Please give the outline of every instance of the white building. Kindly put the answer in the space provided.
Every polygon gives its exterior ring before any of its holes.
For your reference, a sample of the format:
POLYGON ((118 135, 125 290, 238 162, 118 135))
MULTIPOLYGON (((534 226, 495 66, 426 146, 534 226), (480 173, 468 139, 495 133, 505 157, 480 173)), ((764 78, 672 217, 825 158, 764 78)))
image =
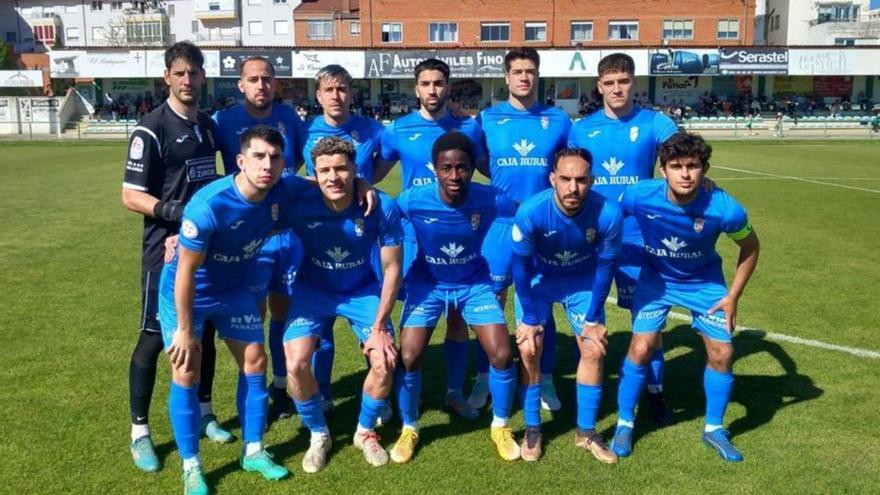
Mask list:
POLYGON ((238 0, 242 3, 241 10, 242 14, 241 23, 243 46, 257 46, 290 47, 294 46, 294 31, 293 12, 302 2, 298 0, 238 0))
POLYGON ((765 17, 766 31, 766 42, 771 45, 807 46, 826 45, 848 46, 853 45, 880 45, 880 18, 876 14, 880 5, 877 0, 853 0, 847 1, 815 0, 767 0, 765 17))

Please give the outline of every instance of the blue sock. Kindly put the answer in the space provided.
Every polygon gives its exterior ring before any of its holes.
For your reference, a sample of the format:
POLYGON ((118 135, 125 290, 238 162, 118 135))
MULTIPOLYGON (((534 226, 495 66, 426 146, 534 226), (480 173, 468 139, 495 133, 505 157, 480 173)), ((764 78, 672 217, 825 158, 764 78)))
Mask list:
POLYGON ((556 362, 556 341, 557 331, 555 321, 551 316, 544 325, 544 330, 542 350, 540 361, 540 368, 542 375, 552 375, 554 371, 556 362))
POLYGON ((660 393, 663 389, 663 382, 665 363, 663 348, 654 351, 651 356, 647 376, 647 382, 648 388, 651 393, 660 393))
POLYGON ((621 368, 621 374, 618 392, 618 419, 629 422, 634 422, 635 416, 635 409, 640 397, 648 371, 648 367, 634 364, 627 358, 625 358, 621 368))
POLYGON ((601 400, 602 390, 601 385, 589 385, 578 383, 576 384, 577 406, 577 426, 583 430, 594 429, 601 400))
POLYGON ((362 401, 359 422, 359 426, 371 430, 374 428, 381 409, 387 404, 387 398, 376 399, 363 392, 362 395, 362 401))
POLYGON ((197 456, 199 452, 199 422, 200 418, 198 396, 198 384, 188 387, 180 386, 172 381, 169 396, 169 413, 175 440, 182 459, 188 459, 197 456))
POLYGON ((246 427, 246 416, 245 412, 246 408, 246 399, 248 387, 245 374, 241 371, 239 371, 236 392, 236 406, 238 413, 239 421, 242 431, 245 431, 246 427))
POLYGON ((318 383, 319 391, 323 398, 327 400, 332 400, 331 381, 332 370, 334 358, 334 347, 333 324, 332 322, 325 326, 322 330, 317 349, 313 354, 312 363, 312 367, 316 380, 318 383))
POLYGON ((421 369, 410 372, 406 371, 401 365, 398 369, 395 385, 402 422, 404 426, 416 427, 418 418, 418 413, 419 401, 422 383, 421 369))
POLYGON ((540 384, 526 385, 525 388, 523 402, 524 422, 527 427, 539 427, 541 423, 540 412, 540 384))
POLYGON ((473 340, 476 347, 476 367, 477 373, 485 374, 489 373, 489 368, 490 366, 488 356, 477 338, 473 340))
MULTIPOLYGON (((243 416, 245 417, 245 427, 243 427, 243 439, 245 443, 261 441, 265 430, 268 404, 268 396, 265 373, 244 375, 247 387, 245 402, 245 408, 243 416)), ((242 411, 239 411, 239 415, 242 416, 242 411)))
POLYGON ((706 416, 705 420, 707 425, 722 425, 724 416, 728 405, 733 385, 734 378, 732 372, 722 373, 713 370, 707 366, 704 372, 704 388, 706 399, 706 416))
POLYGON ((326 421, 323 413, 320 394, 317 393, 305 401, 298 401, 294 399, 295 406, 303 424, 312 432, 326 432, 327 428, 326 421))
POLYGON ((444 342, 444 350, 446 365, 447 389, 452 390, 460 391, 463 389, 467 370, 468 358, 468 341, 461 342, 446 340, 444 342))
POLYGON ((283 337, 285 329, 285 321, 270 320, 269 329, 269 347, 273 376, 281 378, 286 376, 286 366, 283 342, 283 337))
POLYGON ((512 402, 516 385, 516 372, 514 366, 509 366, 504 370, 500 370, 490 365, 489 378, 489 385, 490 393, 493 398, 492 405, 494 416, 499 418, 506 419, 510 417, 512 402))

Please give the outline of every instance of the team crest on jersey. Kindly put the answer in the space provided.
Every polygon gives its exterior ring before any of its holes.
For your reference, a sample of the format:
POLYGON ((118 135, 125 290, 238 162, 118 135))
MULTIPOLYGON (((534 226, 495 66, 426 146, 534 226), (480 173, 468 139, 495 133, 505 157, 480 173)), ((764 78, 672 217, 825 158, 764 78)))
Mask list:
POLYGON ((543 116, 540 121, 542 129, 546 131, 549 127, 549 117, 543 116))
POLYGON ((596 237, 596 230, 593 228, 588 228, 585 233, 585 237, 588 243, 593 243, 596 237))
POLYGON ((695 232, 699 233, 703 231, 704 225, 704 219, 702 218, 696 218, 693 227, 695 232))
POLYGON ((181 225, 181 232, 183 236, 189 239, 195 239, 198 235, 198 229, 196 225, 192 221, 188 219, 184 219, 181 225))
POLYGON ((362 237, 364 234, 364 220, 362 219, 355 219, 354 226, 354 230, 357 237, 362 237))
POLYGON ((477 230, 479 228, 480 224, 480 214, 478 213, 473 213, 471 216, 471 226, 473 230, 477 230))
POLYGON ((278 221, 279 217, 279 206, 277 203, 273 203, 275 204, 272 204, 270 209, 271 217, 273 221, 278 221))
POLYGON ((639 130, 638 126, 632 126, 630 129, 629 137, 630 137, 631 142, 635 142, 637 139, 639 134, 639 130))
POLYGON ((352 130, 350 134, 353 142, 355 143, 353 144, 359 144, 360 139, 359 132, 356 130, 352 130))
POLYGON ((144 147, 144 143, 143 139, 139 136, 135 136, 132 140, 130 148, 130 152, 129 157, 133 160, 139 160, 143 158, 144 147))

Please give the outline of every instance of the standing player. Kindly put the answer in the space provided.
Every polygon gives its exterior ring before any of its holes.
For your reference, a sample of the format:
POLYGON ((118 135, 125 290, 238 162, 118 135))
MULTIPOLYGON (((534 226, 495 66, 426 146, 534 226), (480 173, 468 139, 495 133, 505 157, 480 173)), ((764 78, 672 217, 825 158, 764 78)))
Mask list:
MULTIPOLYGON (((301 128, 300 139, 303 147, 303 157, 308 175, 314 175, 314 166, 311 151, 321 139, 328 137, 338 137, 353 143, 356 149, 355 162, 357 175, 372 184, 374 172, 374 160, 380 148, 380 137, 384 127, 376 120, 352 114, 350 110, 352 97, 351 88, 352 77, 345 68, 334 64, 322 68, 315 76, 316 92, 316 99, 323 109, 323 115, 316 117, 301 128)), ((314 352, 313 369, 323 400, 324 411, 328 412, 332 407, 331 378, 334 354, 333 321, 330 321, 322 331, 318 349, 314 352)), ((386 421, 390 414, 390 408, 383 415, 386 421)))
POLYGON ((163 268, 159 301, 163 338, 172 366, 172 379, 169 398, 169 412, 176 443, 183 462, 184 493, 189 494, 209 493, 199 457, 198 426, 199 409, 195 387, 199 381, 198 364, 201 358, 200 336, 206 320, 212 320, 238 363, 240 370, 236 400, 242 424, 244 446, 240 464, 245 471, 257 471, 270 480, 281 479, 289 473, 284 467, 275 463, 262 445, 267 413, 266 356, 263 345, 263 325, 259 310, 248 285, 248 274, 254 267, 259 247, 277 222, 283 207, 304 188, 302 179, 294 176, 283 184, 276 185, 284 166, 283 154, 284 141, 280 133, 266 126, 255 126, 241 134, 241 152, 236 158, 242 172, 217 181, 197 193, 187 205, 183 214, 178 252, 172 261, 163 268))
MULTIPOLYGON (((634 107, 635 64, 631 57, 620 52, 604 56, 599 62, 597 87, 603 101, 603 108, 578 122, 572 127, 568 145, 589 150, 593 158, 592 172, 595 178, 591 191, 618 202, 626 189, 644 179, 652 179, 659 146, 677 131, 677 126, 669 117, 658 111, 634 107)), ((625 218, 622 251, 615 277, 618 306, 631 310, 636 279, 644 258, 642 237, 634 218, 625 218)), ((655 421, 662 426, 672 421, 662 390, 664 358, 661 340, 652 354, 648 381, 649 397, 655 421)))
MULTIPOLYGON (((491 177, 491 184, 519 204, 536 194, 550 187, 549 176, 555 152, 565 147, 572 122, 565 112, 555 107, 550 107, 537 101, 540 57, 534 48, 518 48, 507 52, 504 61, 505 78, 510 95, 507 102, 482 111, 479 120, 485 134, 489 170, 483 173, 491 177)), ((511 218, 500 218, 491 226, 482 251, 489 264, 490 273, 503 307, 511 280, 511 218)), ((555 411, 562 407, 553 386, 552 375, 555 360, 555 342, 556 328, 551 317, 544 325, 544 349, 541 366, 541 396, 544 407, 555 411)), ((488 363, 483 350, 477 345, 477 379, 468 401, 476 410, 485 406, 488 398, 488 363)))
MULTIPOLYGON (((381 164, 377 164, 374 180, 379 183, 399 159, 402 169, 402 191, 418 186, 434 183, 436 178, 431 152, 432 146, 437 138, 447 132, 457 130, 477 144, 476 153, 473 158, 479 162, 484 156, 482 131, 477 121, 469 117, 460 118, 452 115, 447 106, 450 91, 449 82, 450 69, 446 63, 437 59, 426 59, 415 67, 415 93, 420 105, 419 110, 397 120, 385 130, 381 138, 381 164)), ((444 344, 447 372, 447 385, 446 404, 453 412, 467 419, 476 419, 480 413, 468 404, 462 392, 466 374, 468 351, 468 336, 466 326, 456 308, 454 308, 447 313, 447 332, 444 344)), ((403 223, 405 238, 403 268, 405 277, 416 256, 417 246, 414 231, 408 219, 404 218, 403 223)))
MULTIPOLYGON (((165 240, 179 230, 183 206, 197 190, 216 178, 215 126, 208 116, 198 111, 199 94, 205 82, 202 52, 191 43, 181 41, 166 50, 164 79, 170 90, 167 101, 145 116, 133 131, 130 140, 122 190, 122 203, 128 209, 145 216, 142 246, 142 300, 141 331, 130 362, 131 452, 136 466, 150 473, 161 468, 155 454, 148 424, 149 409, 155 382, 158 356, 163 347, 158 315, 158 288, 165 240)), ((213 331, 207 331, 205 337, 202 373, 204 379, 199 394, 210 410, 211 382, 214 374, 215 358, 213 331)), ((215 440, 230 441, 232 436, 221 428, 211 415, 204 424, 215 440)))
POLYGON ((387 404, 397 358, 390 318, 400 284, 402 228, 396 204, 388 195, 379 194, 381 213, 368 216, 355 202, 355 146, 339 137, 326 137, 316 144, 310 151, 319 190, 312 189, 291 203, 283 223, 291 227, 303 242, 305 260, 294 285, 294 296, 284 337, 291 393, 303 423, 311 432, 310 446, 302 461, 303 469, 310 474, 324 468, 331 441, 322 409, 322 398, 310 363, 322 330, 339 316, 347 318, 370 364, 363 388, 361 410, 354 442, 369 464, 377 466, 387 463, 388 457, 373 429, 380 412, 387 404), (371 257, 378 248, 384 270, 381 283, 374 270, 371 257))
MULTIPOLYGON (((224 163, 225 173, 231 175, 237 171, 236 157, 239 152, 239 136, 248 129, 257 125, 267 125, 277 130, 284 139, 284 157, 285 167, 281 176, 295 174, 301 143, 297 140, 302 124, 292 107, 274 102, 277 85, 274 66, 265 58, 253 56, 241 62, 238 88, 244 96, 244 104, 216 113, 213 118, 218 124, 220 137, 218 143, 224 163)), ((280 417, 289 416, 292 412, 292 405, 286 393, 286 373, 282 337, 289 304, 290 288, 301 258, 301 246, 299 240, 289 231, 284 231, 270 237, 262 246, 258 258, 258 268, 250 274, 252 289, 264 316, 266 301, 270 312, 269 337, 269 348, 272 361, 273 381, 269 388, 274 407, 280 417)))
POLYGON ((623 217, 615 201, 590 193, 591 177, 591 157, 585 149, 569 148, 557 152, 550 178, 553 187, 525 201, 519 208, 512 231, 514 256, 513 269, 518 306, 516 339, 519 347, 522 365, 523 405, 526 429, 522 445, 522 458, 529 461, 538 461, 542 452, 542 437, 540 427, 540 363, 543 347, 543 324, 552 317, 552 305, 557 302, 563 304, 580 352, 576 378, 577 416, 576 445, 588 450, 600 461, 613 464, 618 459, 594 428, 602 394, 603 362, 607 346, 604 306, 612 281, 614 263, 620 252, 623 217))
POLYGON ((432 159, 438 183, 407 189, 398 199, 401 215, 409 220, 417 239, 417 256, 405 280, 406 299, 401 318, 401 352, 404 371, 395 385, 403 424, 402 433, 391 452, 391 459, 401 464, 410 461, 419 438, 417 425, 421 380, 421 358, 440 316, 452 308, 457 308, 466 323, 473 328, 490 361, 489 387, 493 398, 493 414, 491 437, 501 458, 512 461, 520 458, 520 450, 508 425, 516 373, 511 363, 510 339, 502 310, 493 290, 487 264, 480 251, 489 226, 496 216, 511 216, 515 207, 511 200, 491 186, 470 183, 475 167, 475 144, 461 132, 449 132, 438 138, 432 146, 432 159))
POLYGON ((649 180, 626 191, 622 203, 624 213, 637 221, 644 236, 646 259, 639 277, 633 305, 633 334, 628 353, 622 368, 618 395, 619 417, 612 447, 619 457, 630 455, 636 407, 645 380, 646 368, 672 305, 681 306, 690 310, 693 316, 693 327, 698 331, 706 347, 707 363, 702 379, 706 400, 706 418, 701 440, 716 451, 726 461, 742 461, 742 455, 730 441, 723 427, 723 419, 733 386, 732 362, 733 356, 732 334, 736 327, 738 302, 758 261, 759 241, 749 222, 745 211, 733 197, 718 188, 709 193, 700 187, 711 157, 711 147, 698 135, 679 133, 665 142, 659 152, 660 170, 665 180, 649 180), (741 247, 734 278, 729 290, 725 284, 721 259, 715 249, 717 238, 724 232, 741 247))

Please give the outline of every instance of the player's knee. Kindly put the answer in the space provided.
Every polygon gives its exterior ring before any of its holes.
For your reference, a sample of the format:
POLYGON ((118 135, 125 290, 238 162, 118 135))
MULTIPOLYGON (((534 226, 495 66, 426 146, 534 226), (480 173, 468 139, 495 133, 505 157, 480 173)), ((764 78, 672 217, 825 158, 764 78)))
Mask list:
POLYGON ((594 366, 602 362, 604 357, 601 351, 597 346, 591 345, 579 345, 581 363, 588 366, 594 366))
POLYGON ((726 372, 730 370, 733 358, 733 346, 729 343, 713 342, 707 346, 707 358, 709 366, 713 369, 720 372, 726 372))
POLYGON ((370 366, 370 373, 378 380, 383 383, 390 381, 393 375, 391 370, 388 365, 386 361, 382 359, 375 360, 371 359, 370 366))
POLYGON ((267 366, 267 357, 265 351, 255 352, 247 352, 244 367, 247 374, 265 373, 267 366))
POLYGON ((654 339, 638 334, 633 336, 628 353, 629 357, 637 364, 643 364, 648 361, 654 349, 655 345, 654 339))
POLYGON ((402 363, 406 371, 414 371, 418 369, 421 365, 421 357, 422 353, 421 350, 412 349, 408 348, 401 349, 400 358, 402 363))
POLYGON ((506 369, 510 363, 511 357, 511 352, 509 346, 499 346, 487 353, 489 358, 490 365, 497 369, 506 369))
POLYGON ((175 383, 183 387, 191 387, 198 383, 200 379, 200 375, 199 370, 188 370, 179 368, 172 371, 172 378, 175 383))

